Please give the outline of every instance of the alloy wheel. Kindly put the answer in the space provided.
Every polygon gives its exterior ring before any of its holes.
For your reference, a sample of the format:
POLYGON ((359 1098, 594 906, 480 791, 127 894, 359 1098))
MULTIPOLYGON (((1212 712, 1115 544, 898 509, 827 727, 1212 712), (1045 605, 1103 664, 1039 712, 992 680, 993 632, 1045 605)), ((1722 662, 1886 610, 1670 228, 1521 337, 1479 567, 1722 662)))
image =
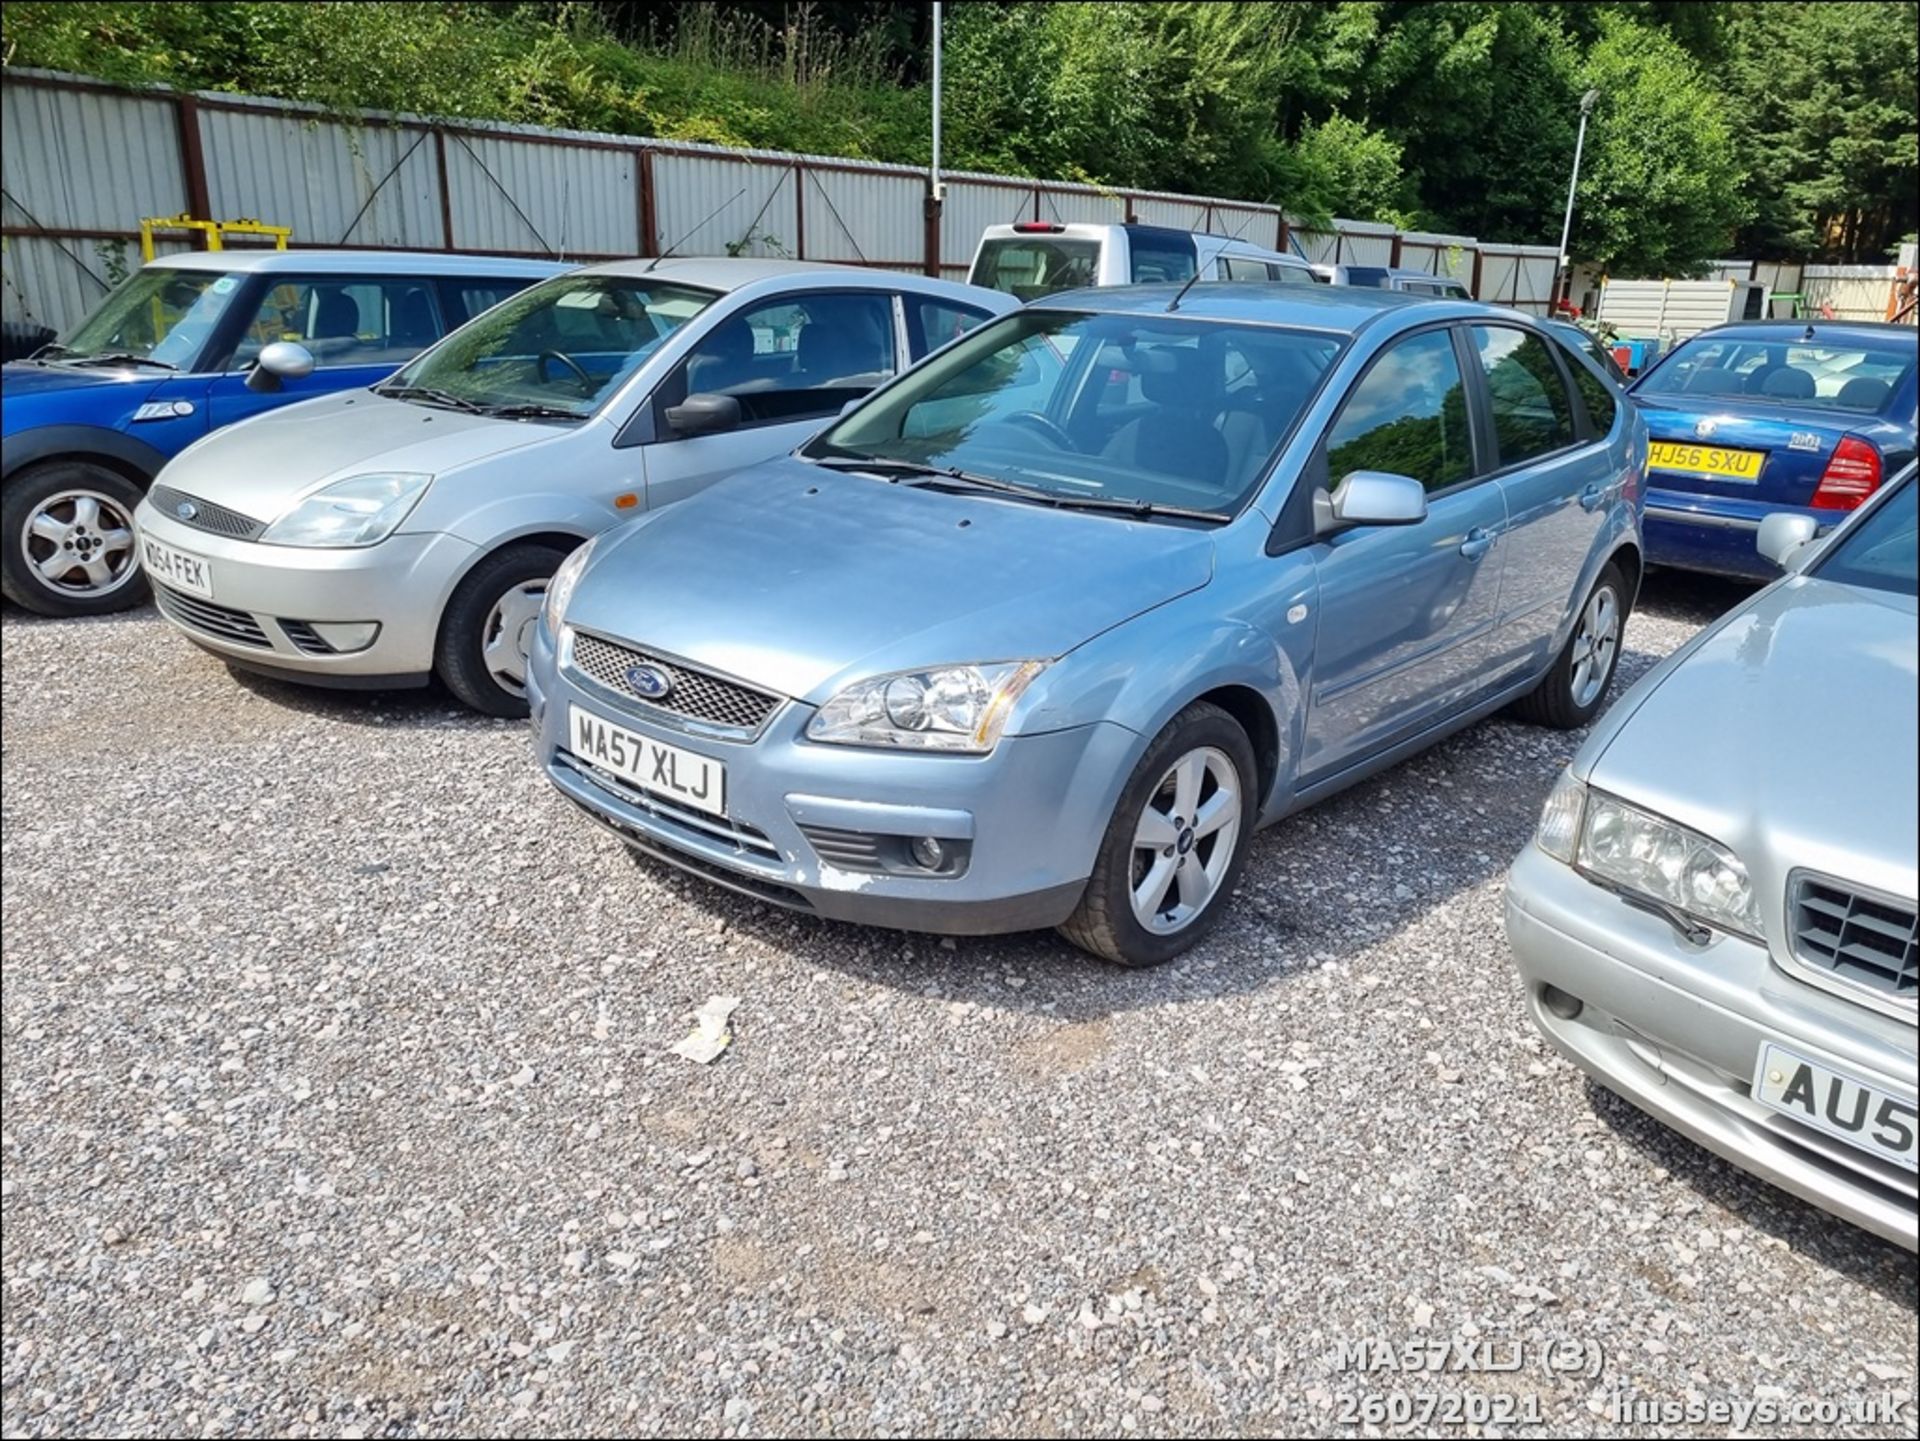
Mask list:
POLYGON ((123 587, 138 573, 131 516, 114 499, 90 490, 66 490, 51 495, 28 515, 21 534, 22 551, 41 582, 58 592, 80 598, 100 597, 123 587))
POLYGON ((1129 889, 1134 918, 1148 931, 1163 935, 1175 933, 1190 925, 1215 898, 1234 857, 1242 813, 1241 780, 1231 759, 1216 747, 1202 747, 1184 754, 1170 766, 1149 796, 1136 825, 1132 850, 1129 889))
POLYGON ((1571 675, 1571 692, 1575 705, 1583 710, 1592 705, 1604 689, 1611 675, 1617 654, 1621 627, 1618 600, 1611 585, 1596 588, 1582 613, 1573 643, 1571 675))

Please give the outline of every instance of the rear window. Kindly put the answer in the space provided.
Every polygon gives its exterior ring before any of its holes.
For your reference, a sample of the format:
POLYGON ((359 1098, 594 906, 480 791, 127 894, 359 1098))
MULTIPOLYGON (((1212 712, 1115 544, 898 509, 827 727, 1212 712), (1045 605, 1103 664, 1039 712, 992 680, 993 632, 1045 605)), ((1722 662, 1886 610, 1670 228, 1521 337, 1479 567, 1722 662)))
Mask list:
POLYGON ((1915 341, 1890 338, 1887 342, 1848 340, 1797 342, 1707 336, 1683 345, 1641 382, 1640 394, 1736 397, 1751 401, 1866 415, 1883 413, 1911 375, 1916 361, 1915 341))
POLYGON ((1023 301, 1095 284, 1100 248, 1099 241, 1058 237, 1017 237, 983 241, 969 280, 973 284, 1010 294, 1023 301))
POLYGON ((1195 275, 1197 260, 1196 248, 1191 236, 1175 234, 1161 235, 1134 229, 1129 232, 1131 282, 1136 284, 1183 282, 1195 275))

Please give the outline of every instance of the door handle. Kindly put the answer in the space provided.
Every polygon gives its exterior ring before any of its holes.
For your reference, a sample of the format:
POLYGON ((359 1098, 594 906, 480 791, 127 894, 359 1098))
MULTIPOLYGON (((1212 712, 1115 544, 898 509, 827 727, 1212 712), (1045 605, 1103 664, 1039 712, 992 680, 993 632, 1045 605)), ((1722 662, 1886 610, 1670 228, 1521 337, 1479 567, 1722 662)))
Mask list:
POLYGON ((1474 527, 1467 534, 1459 548, 1460 554, 1471 561, 1478 561, 1492 548, 1496 537, 1494 533, 1483 527, 1474 527))
POLYGON ((1604 503, 1608 496, 1611 487, 1604 487, 1594 484, 1590 484, 1580 493, 1579 502, 1584 511, 1592 512, 1604 503))

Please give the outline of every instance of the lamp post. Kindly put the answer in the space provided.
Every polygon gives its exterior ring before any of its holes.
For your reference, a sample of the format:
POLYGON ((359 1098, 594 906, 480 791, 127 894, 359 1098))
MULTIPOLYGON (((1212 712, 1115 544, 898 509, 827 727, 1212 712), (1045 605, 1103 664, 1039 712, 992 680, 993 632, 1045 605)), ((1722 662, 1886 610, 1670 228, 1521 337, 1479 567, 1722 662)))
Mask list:
POLYGON ((1570 258, 1567 251, 1584 140, 1589 114, 1600 97, 1599 89, 1588 89, 1582 97, 1580 104, 1580 117, 1575 151, 1559 248, 1559 260, 1560 274, 1570 280, 1570 258))

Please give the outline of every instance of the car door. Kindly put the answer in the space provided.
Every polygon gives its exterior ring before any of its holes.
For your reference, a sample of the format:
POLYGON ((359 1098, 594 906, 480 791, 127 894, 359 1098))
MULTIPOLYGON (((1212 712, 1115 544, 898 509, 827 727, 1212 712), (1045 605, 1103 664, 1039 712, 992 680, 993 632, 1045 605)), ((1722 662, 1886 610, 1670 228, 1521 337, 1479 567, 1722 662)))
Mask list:
POLYGON ((270 274, 210 393, 211 423, 215 428, 302 400, 377 383, 446 333, 435 283, 427 277, 375 275, 270 274), (263 393, 246 387, 246 374, 263 347, 281 340, 297 342, 313 354, 315 365, 309 376, 282 380, 277 389, 263 393))
POLYGON ((1350 391, 1323 441, 1313 481, 1332 490, 1353 470, 1374 470, 1412 476, 1427 490, 1428 514, 1417 524, 1388 527, 1354 527, 1318 541, 1313 545, 1319 592, 1315 653, 1301 771, 1304 784, 1324 779, 1427 727, 1486 690, 1485 668, 1496 630, 1506 504, 1501 486, 1481 473, 1466 378, 1467 357, 1450 326, 1433 326, 1401 338, 1378 356, 1350 391))
POLYGON ((782 294, 719 317, 674 370, 655 389, 643 441, 648 508, 672 503, 743 467, 787 452, 818 430, 823 423, 896 372, 902 344, 894 295, 887 291, 862 289, 842 291, 809 290, 782 294), (666 413, 696 393, 731 395, 740 403, 741 422, 735 430, 697 435, 676 434, 666 413))
POLYGON ((1564 366, 1581 364, 1554 342, 1522 326, 1490 323, 1465 328, 1475 362, 1470 371, 1483 409, 1491 470, 1506 498, 1507 528, 1500 600, 1500 637, 1493 663, 1503 672, 1543 665, 1603 529, 1626 463, 1610 451, 1605 433, 1596 436, 1571 387, 1564 366))

